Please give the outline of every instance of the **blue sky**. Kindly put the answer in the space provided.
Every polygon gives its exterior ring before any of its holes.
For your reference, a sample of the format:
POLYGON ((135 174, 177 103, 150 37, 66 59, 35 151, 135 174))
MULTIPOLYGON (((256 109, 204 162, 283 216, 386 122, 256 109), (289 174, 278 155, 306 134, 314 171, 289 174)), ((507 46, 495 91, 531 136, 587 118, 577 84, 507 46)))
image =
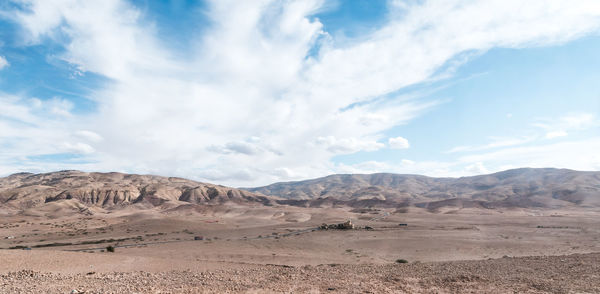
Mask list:
POLYGON ((193 1, 135 1, 113 0, 95 2, 26 0, 0 2, 0 176, 22 171, 39 172, 67 169, 145 173, 178 176, 234 186, 250 186, 322 176, 333 173, 365 173, 380 172, 415 173, 433 176, 468 176, 519 167, 553 167, 600 171, 600 72, 600 4, 596 1, 481 1, 193 1))

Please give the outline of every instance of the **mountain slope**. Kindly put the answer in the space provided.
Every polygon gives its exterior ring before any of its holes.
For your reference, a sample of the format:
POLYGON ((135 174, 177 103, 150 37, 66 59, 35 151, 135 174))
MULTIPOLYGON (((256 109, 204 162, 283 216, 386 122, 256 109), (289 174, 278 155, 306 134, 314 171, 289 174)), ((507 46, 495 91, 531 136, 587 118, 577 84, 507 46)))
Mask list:
POLYGON ((287 198, 283 203, 311 206, 328 198, 336 204, 352 203, 357 204, 368 200, 372 203, 391 206, 401 203, 405 205, 410 204, 431 209, 447 206, 468 207, 537 207, 554 208, 571 206, 600 207, 600 172, 585 172, 563 169, 543 169, 521 168, 485 175, 457 178, 435 178, 417 175, 406 175, 382 173, 378 174, 342 174, 304 181, 277 183, 262 187, 247 189, 250 191, 287 198))
POLYGON ((518 207, 527 208, 600 207, 600 172, 585 172, 562 169, 535 169, 523 168, 486 175, 457 178, 435 178, 417 175, 381 174, 362 175, 358 174, 334 175, 305 181, 278 183, 263 187, 244 189, 236 189, 179 178, 115 173, 91 173, 76 171, 64 171, 41 174, 22 173, 0 178, 0 210, 24 211, 30 209, 49 211, 59 211, 64 208, 86 212, 91 209, 115 210, 128 207, 168 209, 187 204, 211 205, 229 203, 265 205, 287 205, 309 207, 322 207, 345 206, 357 208, 382 207, 402 208, 412 206, 422 207, 434 212, 445 207, 470 208, 509 208, 518 207))
POLYGON ((0 207, 22 210, 46 205, 63 200, 70 200, 78 206, 87 207, 94 207, 115 209, 132 205, 143 207, 155 207, 164 205, 168 206, 182 204, 216 204, 228 202, 271 204, 274 199, 259 194, 233 188, 197 182, 181 178, 115 173, 91 173, 76 171, 61 171, 42 174, 20 173, 0 179, 0 207))

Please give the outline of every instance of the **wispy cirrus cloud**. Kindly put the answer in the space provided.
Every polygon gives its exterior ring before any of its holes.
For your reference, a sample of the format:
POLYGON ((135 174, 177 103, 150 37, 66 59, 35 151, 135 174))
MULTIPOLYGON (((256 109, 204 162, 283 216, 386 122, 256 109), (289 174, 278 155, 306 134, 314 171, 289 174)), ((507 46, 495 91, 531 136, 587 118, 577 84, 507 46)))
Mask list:
POLYGON ((600 122, 593 113, 569 113, 554 119, 544 118, 539 118, 532 124, 533 128, 529 127, 529 131, 530 135, 518 137, 489 137, 489 143, 483 145, 473 146, 456 146, 445 152, 447 153, 472 152, 489 150, 522 145, 538 141, 544 139, 551 139, 568 136, 568 132, 585 130, 593 127, 600 126, 600 122))
POLYGON ((544 118, 533 124, 536 127, 546 131, 545 138, 551 139, 568 136, 570 131, 578 131, 587 129, 596 126, 600 126, 600 122, 593 113, 570 113, 555 119, 544 118))
POLYGON ((487 144, 478 146, 460 146, 454 147, 445 153, 469 152, 487 150, 497 148, 519 145, 531 142, 538 138, 535 136, 528 136, 530 137, 511 138, 491 137, 491 142, 487 144))

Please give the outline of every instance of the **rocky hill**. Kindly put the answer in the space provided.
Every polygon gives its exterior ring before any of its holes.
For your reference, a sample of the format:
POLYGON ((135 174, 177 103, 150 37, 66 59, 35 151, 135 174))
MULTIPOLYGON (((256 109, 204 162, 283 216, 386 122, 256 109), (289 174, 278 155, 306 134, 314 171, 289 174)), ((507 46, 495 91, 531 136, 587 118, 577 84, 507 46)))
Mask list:
POLYGON ((562 169, 540 169, 522 168, 486 175, 457 178, 435 178, 417 175, 408 175, 381 173, 377 174, 344 174, 303 181, 279 183, 257 188, 239 189, 198 182, 181 178, 117 173, 90 173, 78 171, 62 171, 42 174, 20 173, 0 179, 0 210, 19 211, 41 209, 48 211, 57 211, 64 208, 86 212, 90 209, 115 210, 127 207, 169 209, 188 204, 211 205, 230 203, 249 205, 288 205, 306 207, 327 207, 344 206, 358 208, 384 207, 403 209, 409 207, 421 207, 433 212, 445 207, 466 208, 563 208, 567 207, 590 208, 600 208, 600 172, 585 172, 562 169))
POLYGON ((117 173, 90 173, 78 171, 61 171, 41 174, 21 173, 15 174, 0 179, 0 207, 7 209, 22 210, 38 207, 64 200, 70 200, 82 207, 98 207, 106 209, 115 209, 133 205, 144 207, 174 206, 184 204, 220 204, 228 202, 269 205, 274 201, 272 197, 268 197, 255 193, 233 188, 197 182, 181 178, 117 173))
POLYGON ((407 175, 383 173, 375 174, 341 174, 303 181, 276 183, 268 186, 248 189, 249 191, 258 192, 267 195, 274 195, 288 199, 280 203, 303 206, 351 205, 355 207, 384 206, 416 206, 434 210, 443 207, 480 207, 484 208, 517 207, 559 208, 564 207, 600 207, 600 172, 586 172, 563 169, 543 169, 521 168, 485 175, 456 178, 435 178, 417 175, 407 175))

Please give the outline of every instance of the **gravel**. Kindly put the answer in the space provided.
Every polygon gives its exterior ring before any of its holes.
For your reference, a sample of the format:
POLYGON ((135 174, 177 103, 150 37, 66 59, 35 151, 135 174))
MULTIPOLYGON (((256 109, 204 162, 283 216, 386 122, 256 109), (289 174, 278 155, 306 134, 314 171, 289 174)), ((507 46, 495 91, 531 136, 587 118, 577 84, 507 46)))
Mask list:
POLYGON ((600 253, 561 256, 506 258, 492 260, 378 265, 346 265, 330 264, 296 267, 272 265, 265 265, 259 268, 236 268, 198 272, 188 271, 174 271, 154 273, 144 272, 127 272, 64 274, 39 272, 30 270, 23 270, 0 275, 0 293, 7 293, 277 293, 484 293, 600 293, 600 253))

